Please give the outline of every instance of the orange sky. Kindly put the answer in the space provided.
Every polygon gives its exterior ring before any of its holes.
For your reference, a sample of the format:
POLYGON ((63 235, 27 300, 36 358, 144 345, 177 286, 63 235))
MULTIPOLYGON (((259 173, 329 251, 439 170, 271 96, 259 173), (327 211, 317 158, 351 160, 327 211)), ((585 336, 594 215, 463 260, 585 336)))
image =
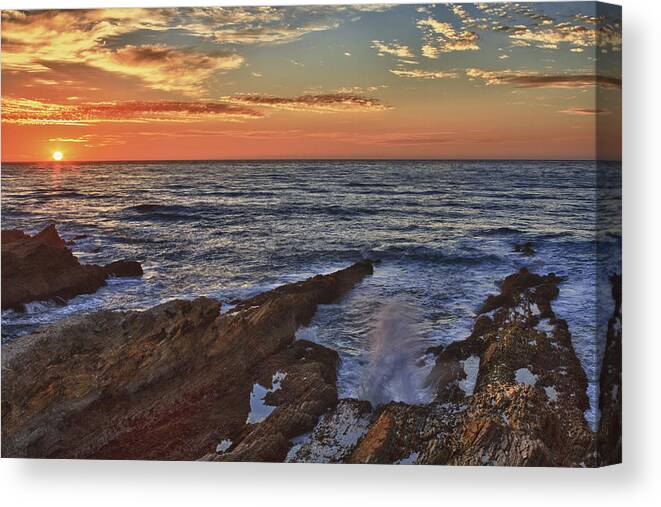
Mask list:
POLYGON ((223 8, 123 9, 76 11, 3 11, 2 20, 2 162, 44 160, 61 150, 66 160, 215 159, 231 158, 520 158, 565 159, 621 158, 621 31, 618 7, 583 2, 555 4, 466 4, 223 8))

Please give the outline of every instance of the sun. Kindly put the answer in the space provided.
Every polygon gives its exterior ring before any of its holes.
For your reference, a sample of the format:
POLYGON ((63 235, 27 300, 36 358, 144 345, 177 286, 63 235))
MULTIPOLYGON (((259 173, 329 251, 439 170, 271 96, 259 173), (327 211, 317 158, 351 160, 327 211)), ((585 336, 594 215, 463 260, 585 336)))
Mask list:
POLYGON ((61 161, 63 158, 63 153, 60 151, 55 151, 54 153, 53 151, 52 158, 56 161, 61 161))

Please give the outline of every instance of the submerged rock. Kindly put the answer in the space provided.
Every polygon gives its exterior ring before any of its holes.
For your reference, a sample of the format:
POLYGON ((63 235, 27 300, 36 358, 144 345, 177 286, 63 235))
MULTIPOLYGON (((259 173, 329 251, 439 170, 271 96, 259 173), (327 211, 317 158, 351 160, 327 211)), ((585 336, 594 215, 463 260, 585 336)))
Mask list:
POLYGON ((295 330, 309 322, 319 304, 334 302, 364 277, 372 273, 372 264, 364 261, 332 274, 281 287, 242 302, 230 312, 220 315, 220 303, 203 297, 192 301, 172 301, 143 312, 101 312, 72 317, 42 328, 2 348, 2 452, 5 457, 144 459, 223 459, 223 451, 236 460, 284 461, 294 436, 312 430, 321 415, 336 404, 335 370, 338 359, 336 352, 309 342, 295 340, 295 330), (251 396, 257 383, 265 388, 263 403, 272 409, 264 420, 250 424, 251 396))
POLYGON ((528 241, 524 243, 519 243, 515 244, 514 249, 515 252, 520 253, 526 256, 534 256, 536 252, 535 251, 533 247, 533 243, 529 241, 528 241))
POLYGON ((80 264, 59 235, 54 225, 50 225, 35 236, 30 236, 19 230, 2 230, 2 308, 22 310, 24 304, 33 301, 54 300, 60 303, 81 294, 93 293, 105 284, 108 276, 139 276, 143 273, 140 264, 134 261, 118 261, 107 266, 87 265, 80 264))

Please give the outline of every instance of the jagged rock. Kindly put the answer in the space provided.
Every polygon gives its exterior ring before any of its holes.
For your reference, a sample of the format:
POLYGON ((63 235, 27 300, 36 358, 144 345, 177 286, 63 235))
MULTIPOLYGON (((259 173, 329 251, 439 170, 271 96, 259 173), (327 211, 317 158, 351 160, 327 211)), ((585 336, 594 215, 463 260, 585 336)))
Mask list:
POLYGON ((220 315, 220 303, 203 297, 192 301, 173 301, 142 312, 101 312, 73 317, 48 326, 3 347, 2 368, 2 455, 7 457, 145 459, 197 459, 210 453, 227 440, 235 459, 283 460, 290 446, 289 438, 313 428, 319 416, 336 403, 335 375, 336 353, 310 342, 294 341, 297 328, 308 323, 319 304, 334 301, 373 270, 370 262, 360 262, 348 268, 295 284, 286 285, 243 302, 228 313, 220 315), (261 423, 247 425, 255 383, 273 388, 273 374, 281 372, 280 390, 266 395, 265 403, 278 407, 261 423))
POLYGON ((93 265, 82 265, 67 247, 66 243, 61 239, 54 225, 50 225, 33 237, 17 230, 2 231, 2 307, 21 311, 25 303, 40 300, 48 300, 65 301, 81 294, 93 293, 105 284, 106 278, 111 274, 118 276, 137 276, 143 272, 138 262, 120 261, 105 267, 93 265))
POLYGON ((290 440, 298 435, 312 430, 320 417, 337 403, 336 370, 339 357, 336 352, 311 342, 301 340, 294 343, 259 366, 255 372, 258 385, 269 386, 270 389, 262 401, 273 409, 264 420, 246 424, 237 436, 227 432, 222 439, 233 443, 226 452, 206 455, 203 459, 209 461, 238 461, 283 462, 291 446, 290 440), (278 390, 273 390, 274 380, 280 377, 281 381, 278 390))
POLYGON ((622 316, 621 312, 622 296, 622 280, 621 275, 613 275, 611 279, 614 304, 613 313, 608 322, 606 345, 602 366, 600 381, 600 405, 601 417, 597 435, 596 456, 598 465, 602 466, 622 463, 622 316))
POLYGON ((587 379, 575 354, 566 322, 556 318, 550 303, 557 296, 560 279, 553 274, 542 276, 531 273, 525 268, 502 281, 500 294, 488 297, 469 337, 439 349, 430 349, 437 354, 437 361, 428 382, 436 387, 436 400, 428 405, 416 406, 403 403, 390 403, 376 410, 365 433, 343 461, 354 463, 395 463, 526 466, 577 466, 590 463, 587 458, 593 447, 593 435, 588 428, 582 413, 588 408, 587 379))
POLYGON ((488 298, 481 312, 491 312, 491 317, 482 315, 477 319, 472 334, 464 341, 452 343, 440 353, 433 375, 437 380, 437 401, 463 401, 469 406, 462 415, 453 438, 453 449, 448 463, 472 465, 486 464, 520 466, 579 466, 592 443, 592 436, 582 415, 589 405, 586 393, 587 378, 575 354, 566 321, 556 318, 550 303, 557 296, 560 279, 553 274, 539 276, 524 269, 502 281, 500 295, 488 298), (467 372, 467 360, 480 365, 467 372), (452 374, 441 375, 438 370, 447 371, 450 364, 452 374), (467 393, 466 384, 472 384, 472 390, 467 393))
POLYGON ((368 428, 372 414, 372 407, 369 402, 353 399, 344 399, 339 401, 335 409, 331 412, 323 416, 310 436, 302 441, 298 447, 291 449, 287 461, 303 463, 339 463, 344 461, 368 428))
POLYGON ((465 407, 457 404, 446 404, 434 403, 422 406, 405 404, 400 402, 392 402, 383 406, 376 412, 368 429, 345 461, 349 463, 444 464, 447 460, 451 451, 450 440, 458 420, 458 416, 465 407))

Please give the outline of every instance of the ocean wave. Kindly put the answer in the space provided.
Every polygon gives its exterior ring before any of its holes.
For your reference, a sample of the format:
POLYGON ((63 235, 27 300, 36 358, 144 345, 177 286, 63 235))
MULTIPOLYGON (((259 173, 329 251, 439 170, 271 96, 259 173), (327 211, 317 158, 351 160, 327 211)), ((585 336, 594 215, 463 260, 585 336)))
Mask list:
POLYGON ((128 212, 133 220, 152 220, 169 221, 192 220, 199 220, 201 209, 180 205, 148 204, 141 204, 124 208, 123 212, 128 212))

